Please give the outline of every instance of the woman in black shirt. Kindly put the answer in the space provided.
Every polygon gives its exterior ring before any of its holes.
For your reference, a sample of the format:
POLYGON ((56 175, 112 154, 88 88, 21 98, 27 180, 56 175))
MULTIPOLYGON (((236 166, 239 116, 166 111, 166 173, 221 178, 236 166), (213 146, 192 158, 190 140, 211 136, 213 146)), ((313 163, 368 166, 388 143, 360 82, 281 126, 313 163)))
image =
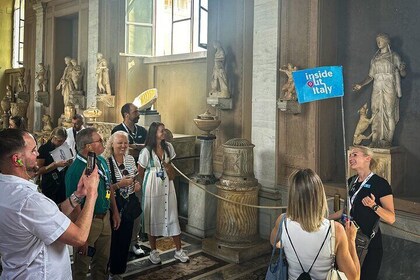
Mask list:
MULTIPOLYGON (((349 163, 351 168, 358 174, 348 179, 349 183, 354 182, 349 187, 348 199, 350 199, 350 214, 354 221, 359 225, 361 230, 365 235, 370 236, 376 224, 380 219, 389 224, 393 224, 395 220, 394 204, 393 199, 392 190, 387 180, 373 173, 371 170, 376 164, 375 160, 372 158, 373 154, 372 150, 363 146, 355 146, 351 151, 349 155, 349 163)), ((381 263, 383 252, 381 232, 379 226, 377 232, 370 242, 367 254, 361 268, 361 280, 373 280, 377 279, 381 263)), ((330 219, 340 219, 343 214, 343 209, 331 215, 330 219)))
POLYGON ((37 163, 39 168, 38 175, 42 175, 41 182, 41 189, 43 194, 58 204, 66 199, 65 192, 65 184, 64 179, 67 168, 64 168, 71 164, 71 161, 54 161, 50 153, 65 142, 67 135, 66 129, 62 127, 56 127, 52 132, 49 140, 45 144, 41 145, 38 151, 39 155, 37 158, 37 163), (58 170, 59 167, 62 167, 61 171, 58 170))

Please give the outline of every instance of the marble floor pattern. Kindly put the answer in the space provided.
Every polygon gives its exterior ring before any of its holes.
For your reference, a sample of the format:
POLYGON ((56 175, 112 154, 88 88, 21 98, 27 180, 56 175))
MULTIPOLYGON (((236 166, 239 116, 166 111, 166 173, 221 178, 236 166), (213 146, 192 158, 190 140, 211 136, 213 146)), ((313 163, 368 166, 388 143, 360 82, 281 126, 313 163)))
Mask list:
POLYGON ((162 280, 189 279, 199 279, 212 280, 227 279, 231 280, 235 279, 254 280, 265 279, 265 275, 270 256, 270 251, 265 255, 243 263, 239 264, 230 263, 207 254, 202 251, 200 239, 183 233, 182 236, 182 248, 188 251, 191 260, 187 263, 183 263, 173 258, 175 249, 174 245, 171 238, 160 238, 157 243, 157 247, 160 252, 162 261, 161 265, 154 265, 148 260, 148 256, 150 249, 147 242, 143 243, 142 247, 147 255, 138 257, 130 254, 126 272, 123 276, 123 279, 132 280, 141 280, 145 279, 162 280))

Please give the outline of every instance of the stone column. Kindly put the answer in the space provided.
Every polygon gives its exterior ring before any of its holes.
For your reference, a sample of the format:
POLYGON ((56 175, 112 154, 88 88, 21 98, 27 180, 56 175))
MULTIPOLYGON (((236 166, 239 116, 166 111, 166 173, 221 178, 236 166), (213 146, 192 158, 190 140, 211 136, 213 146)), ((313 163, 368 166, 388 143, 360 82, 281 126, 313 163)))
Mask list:
POLYGON ((87 80, 87 91, 86 89, 87 100, 86 104, 87 108, 96 107, 97 80, 96 75, 97 57, 99 41, 99 0, 89 0, 89 9, 88 16, 89 20, 88 27, 88 58, 86 78, 87 80))
MULTIPOLYGON (((45 15, 44 10, 44 3, 43 5, 40 0, 35 2, 32 6, 35 11, 36 19, 36 23, 35 46, 35 65, 38 65, 39 63, 43 63, 43 42, 44 20, 45 15)), ((34 106, 33 131, 41 131, 41 122, 42 116, 41 103, 34 101, 34 106)))
POLYGON ((276 105, 277 93, 277 82, 278 68, 277 64, 278 56, 278 41, 279 33, 278 29, 279 11, 279 1, 275 0, 254 0, 254 33, 253 64, 252 97, 252 141, 255 146, 255 160, 254 164, 256 177, 264 188, 274 189, 276 181, 276 141, 277 109, 276 105))

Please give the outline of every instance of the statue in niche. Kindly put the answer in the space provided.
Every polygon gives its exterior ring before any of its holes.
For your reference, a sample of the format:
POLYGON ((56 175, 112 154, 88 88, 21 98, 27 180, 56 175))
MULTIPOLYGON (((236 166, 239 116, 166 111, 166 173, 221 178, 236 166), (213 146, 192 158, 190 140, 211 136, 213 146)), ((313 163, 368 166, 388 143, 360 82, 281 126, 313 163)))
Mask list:
POLYGON ((53 127, 50 115, 46 114, 44 115, 43 115, 42 119, 43 125, 42 132, 51 132, 53 129, 53 127))
POLYGON ((38 80, 37 84, 38 86, 38 92, 46 92, 47 90, 47 81, 48 83, 47 76, 47 70, 43 64, 44 63, 39 63, 37 67, 37 71, 35 77, 36 80, 38 80))
POLYGON ((98 53, 97 56, 97 66, 96 71, 97 83, 99 91, 98 94, 104 94, 111 95, 111 89, 110 85, 108 64, 106 59, 104 58, 102 53, 98 53))
POLYGON ((66 66, 63 73, 61 80, 60 78, 60 82, 56 87, 57 91, 61 89, 61 93, 63 97, 64 101, 64 106, 68 106, 71 105, 70 102, 70 96, 71 90, 72 92, 74 88, 73 83, 71 78, 71 74, 73 69, 73 65, 71 63, 71 59, 70 57, 66 57, 64 58, 66 66))
POLYGON ((81 85, 83 75, 81 66, 77 64, 77 60, 75 59, 71 59, 72 69, 71 74, 71 78, 74 88, 75 91, 81 91, 82 86, 81 85))
POLYGON ((367 140, 371 138, 373 134, 373 130, 370 135, 366 136, 363 134, 372 123, 372 122, 376 115, 376 113, 374 113, 370 119, 367 116, 368 111, 367 104, 366 102, 358 111, 359 115, 359 120, 355 130, 353 141, 353 145, 360 145, 360 144, 363 140, 367 140))
POLYGON ((230 98, 230 93, 229 93, 227 77, 224 64, 225 62, 225 53, 219 41, 214 41, 213 46, 216 50, 214 60, 214 64, 212 77, 211 86, 210 96, 213 96, 221 98, 230 98))
POLYGON ((399 120, 399 100, 402 96, 400 78, 406 76, 406 65, 401 60, 400 56, 391 50, 390 45, 390 39, 387 34, 379 33, 376 38, 378 49, 371 61, 368 77, 353 86, 353 91, 358 91, 363 87, 373 81, 373 87, 371 99, 371 112, 376 115, 372 122, 372 141, 369 147, 380 148, 388 148, 391 146, 396 126, 399 120))
POLYGON ((287 82, 282 86, 281 90, 283 94, 283 96, 282 100, 288 100, 286 101, 293 100, 297 100, 295 84, 293 79, 292 72, 296 71, 297 69, 298 68, 290 63, 288 63, 287 66, 285 65, 278 70, 286 74, 288 78, 287 82))

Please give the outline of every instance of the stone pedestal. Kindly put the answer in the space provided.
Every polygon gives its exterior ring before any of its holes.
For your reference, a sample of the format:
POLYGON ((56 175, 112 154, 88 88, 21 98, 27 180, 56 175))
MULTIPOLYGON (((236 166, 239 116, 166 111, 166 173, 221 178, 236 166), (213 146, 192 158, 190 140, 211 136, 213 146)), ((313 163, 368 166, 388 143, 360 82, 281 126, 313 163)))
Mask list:
POLYGON ((75 105, 76 110, 85 109, 86 109, 86 96, 85 96, 83 91, 72 91, 70 95, 70 102, 75 105))
POLYGON ((207 104, 222 110, 232 109, 233 107, 232 98, 223 98, 212 96, 208 97, 207 98, 207 104))
MULTIPOLYGON (((216 226, 216 219, 215 221, 217 200, 214 196, 199 188, 192 183, 189 183, 188 208, 188 224, 186 228, 187 232, 202 238, 208 237, 214 235, 216 226)), ((194 182, 201 184, 204 188, 212 193, 216 193, 216 187, 214 184, 217 180, 213 174, 213 170, 212 166, 213 162, 213 144, 216 137, 213 135, 197 136, 200 142, 200 157, 199 174, 194 177, 194 182)))
MULTIPOLYGON (((189 182, 188 207, 188 223, 186 227, 187 232, 199 237, 204 238, 214 235, 216 227, 216 211, 217 199, 210 194, 200 189, 196 186, 189 182)), ((205 189, 215 194, 217 190, 215 184, 208 184, 204 185, 205 189)), ((200 182, 202 178, 194 178, 194 182, 200 182)))
MULTIPOLYGON (((378 175, 384 178, 388 181, 392 188, 394 194, 404 194, 404 188, 405 169, 406 156, 404 150, 399 146, 388 148, 371 148, 374 153, 373 158, 377 161, 377 166, 372 171, 378 175)), ((355 173, 349 166, 347 172, 347 178, 357 173, 355 173)), ((349 153, 353 147, 349 147, 349 153)))
POLYGON ((40 91, 36 91, 35 94, 35 101, 36 101, 42 104, 43 106, 48 107, 49 107, 50 100, 49 96, 49 92, 40 91))
POLYGON ((106 106, 109 108, 114 108, 115 106, 115 96, 111 95, 98 94, 96 97, 97 101, 97 102, 101 102, 106 106))
POLYGON ((156 122, 161 122, 161 117, 159 113, 155 110, 146 110, 144 111, 140 111, 140 115, 139 119, 138 124, 144 127, 149 127, 151 123, 156 122))
POLYGON ((10 115, 6 113, 5 112, 2 116, 2 120, 3 128, 8 128, 9 126, 9 119, 10 115))
POLYGON ((237 202, 238 204, 226 201, 219 199, 217 206, 217 219, 216 232, 215 237, 203 240, 203 251, 220 258, 238 263, 257 257, 270 251, 270 245, 268 241, 260 240, 258 232, 258 209, 253 207, 245 206, 239 204, 258 205, 258 193, 260 186, 254 176, 253 169, 253 149, 254 145, 245 139, 231 139, 223 145, 223 173, 217 186, 218 195, 222 196, 228 200, 237 202))

